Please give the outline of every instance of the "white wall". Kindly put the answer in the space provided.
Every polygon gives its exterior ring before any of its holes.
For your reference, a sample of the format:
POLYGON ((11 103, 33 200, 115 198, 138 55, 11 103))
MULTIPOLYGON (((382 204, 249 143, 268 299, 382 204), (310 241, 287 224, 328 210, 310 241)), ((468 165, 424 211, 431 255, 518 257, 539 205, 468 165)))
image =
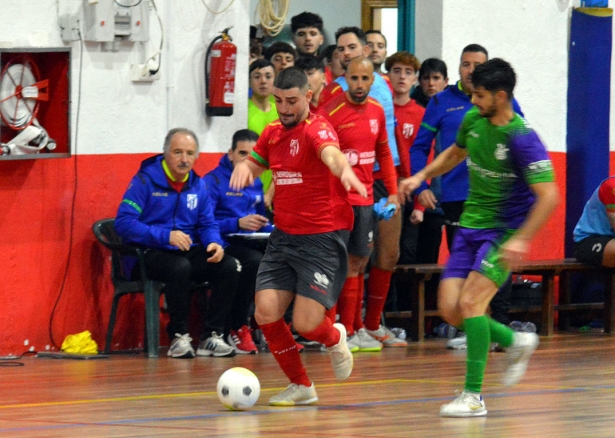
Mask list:
MULTIPOLYGON (((163 23, 165 40, 162 59, 162 76, 160 80, 146 83, 131 82, 130 64, 142 62, 158 49, 160 42, 160 28, 154 13, 150 10, 150 41, 146 43, 122 43, 119 52, 104 51, 99 43, 85 42, 82 52, 78 41, 72 43, 72 109, 73 145, 79 95, 79 65, 83 57, 83 68, 81 82, 78 146, 78 154, 93 154, 160 152, 165 132, 172 127, 184 126, 194 130, 200 138, 202 152, 225 152, 230 145, 230 137, 235 130, 245 127, 247 119, 247 88, 249 0, 235 0, 228 11, 216 16, 206 10, 201 0, 155 0, 163 23), (229 26, 235 26, 230 32, 238 49, 238 57, 235 92, 236 100, 233 116, 207 119, 204 113, 204 78, 203 65, 207 46, 218 32, 229 26)), ((82 0, 0 0, 2 23, 0 27, 0 42, 4 45, 22 46, 35 45, 58 47, 68 46, 61 41, 58 14, 75 13, 83 17, 82 0)), ((214 10, 221 10, 231 0, 208 0, 208 5, 214 10)))

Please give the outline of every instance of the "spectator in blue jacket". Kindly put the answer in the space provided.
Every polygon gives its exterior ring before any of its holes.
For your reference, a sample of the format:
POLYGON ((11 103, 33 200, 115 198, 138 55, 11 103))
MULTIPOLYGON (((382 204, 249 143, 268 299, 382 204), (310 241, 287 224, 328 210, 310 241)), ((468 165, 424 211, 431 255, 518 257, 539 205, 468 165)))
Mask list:
POLYGON ((116 217, 115 228, 125 243, 146 247, 145 263, 148 274, 153 280, 165 283, 164 291, 170 320, 166 330, 171 341, 167 355, 173 358, 193 358, 195 354, 188 331, 192 284, 209 281, 213 288, 202 318, 203 329, 196 355, 203 356, 226 357, 236 355, 234 350, 223 339, 225 324, 233 302, 238 283, 241 266, 235 258, 225 255, 218 225, 214 218, 212 204, 203 181, 192 169, 198 156, 198 139, 192 131, 184 128, 176 128, 169 131, 165 139, 163 153, 143 161, 139 171, 133 178, 121 201, 116 217))
POLYGON ((256 354, 258 351, 253 341, 248 321, 255 292, 255 284, 258 268, 266 246, 266 237, 260 240, 252 240, 255 232, 270 233, 273 228, 266 216, 262 182, 257 178, 253 185, 236 192, 228 187, 234 165, 245 160, 251 152, 258 139, 258 134, 248 129, 242 129, 233 134, 231 149, 220 160, 219 165, 203 178, 211 199, 215 218, 219 225, 221 234, 228 245, 225 249, 226 253, 238 259, 242 266, 238 290, 233 305, 229 320, 227 324, 230 328, 228 342, 238 354, 256 354))

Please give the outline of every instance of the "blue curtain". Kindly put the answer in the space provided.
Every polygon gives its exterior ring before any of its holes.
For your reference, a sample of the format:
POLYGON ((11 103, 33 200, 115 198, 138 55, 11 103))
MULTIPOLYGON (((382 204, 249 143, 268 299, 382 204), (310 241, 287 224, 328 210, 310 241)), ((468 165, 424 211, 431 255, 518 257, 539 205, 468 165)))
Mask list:
POLYGON ((398 43, 397 50, 400 51, 405 50, 411 53, 415 53, 415 4, 416 0, 398 0, 398 43))

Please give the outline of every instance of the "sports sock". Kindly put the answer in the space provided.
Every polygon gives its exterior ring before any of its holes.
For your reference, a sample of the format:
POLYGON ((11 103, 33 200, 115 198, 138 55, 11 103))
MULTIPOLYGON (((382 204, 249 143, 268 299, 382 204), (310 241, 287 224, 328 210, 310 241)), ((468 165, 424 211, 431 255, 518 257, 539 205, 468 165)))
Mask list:
POLYGON ((305 369, 302 364, 299 352, 294 338, 289 328, 283 318, 272 323, 260 325, 263 335, 264 335, 270 350, 282 370, 292 383, 308 386, 312 384, 305 369))
POLYGON ((337 303, 340 314, 340 322, 346 327, 348 337, 354 335, 354 323, 356 308, 356 301, 358 298, 358 277, 348 277, 346 280, 337 303))
POLYGON ((364 323, 366 328, 369 330, 376 330, 380 327, 381 315, 383 310, 390 285, 392 275, 391 271, 382 270, 376 267, 372 267, 369 274, 368 287, 367 310, 364 323))
POLYGON ((321 323, 313 330, 309 332, 300 332, 301 335, 307 339, 315 341, 328 347, 335 345, 340 342, 340 333, 337 329, 333 327, 333 323, 330 319, 325 317, 321 323))
POLYGON ((469 318, 464 319, 464 326, 467 339, 467 369, 465 383, 465 390, 477 393, 481 392, 485 369, 491 340, 490 341, 489 318, 485 315, 469 318))
POLYGON ((357 277, 358 281, 358 289, 356 290, 357 296, 355 307, 354 323, 353 324, 354 332, 356 332, 362 328, 363 328, 363 319, 362 315, 364 295, 364 287, 365 285, 364 274, 361 274, 357 277))
POLYGON ((501 347, 506 348, 510 347, 512 345, 514 338, 514 330, 507 326, 496 321, 490 317, 487 316, 489 323, 490 336, 492 342, 497 342, 501 347))
POLYGON ((336 321, 337 312, 338 308, 338 304, 336 303, 329 309, 325 311, 325 316, 329 318, 334 324, 336 321))

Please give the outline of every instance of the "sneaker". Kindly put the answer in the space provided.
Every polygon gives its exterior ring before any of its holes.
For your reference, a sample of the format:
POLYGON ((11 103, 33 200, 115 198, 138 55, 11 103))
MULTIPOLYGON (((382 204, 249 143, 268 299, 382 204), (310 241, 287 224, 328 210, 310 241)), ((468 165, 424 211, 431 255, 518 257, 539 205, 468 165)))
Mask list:
POLYGON ((296 342, 296 347, 298 352, 301 353, 305 350, 305 346, 303 344, 296 342))
POLYGON ((251 334, 252 330, 246 324, 237 330, 231 330, 227 338, 230 346, 234 348, 237 354, 257 354, 258 350, 255 345, 251 334))
MULTIPOLYGON (((351 336, 347 337, 347 338, 346 342, 349 349, 352 353, 360 351, 359 350, 358 342, 359 343, 360 342, 358 338, 358 334, 356 333, 351 336)), ((325 350, 326 352, 326 348, 325 346, 325 350)))
POLYGON ((487 411, 482 396, 478 393, 469 392, 464 390, 455 400, 450 403, 441 406, 440 411, 440 416, 445 417, 466 417, 487 416, 487 411))
POLYGON ((386 326, 380 325, 378 329, 373 331, 371 330, 365 329, 368 334, 372 337, 378 341, 383 344, 384 347, 407 347, 408 343, 404 340, 397 338, 386 326))
POLYGON ((459 350, 468 348, 467 347, 467 338, 465 334, 466 333, 460 332, 462 336, 455 337, 448 340, 446 344, 446 348, 449 349, 459 350))
POLYGON ((199 346, 196 352, 196 356, 230 357, 235 356, 235 349, 226 343, 223 338, 222 335, 218 335, 214 330, 210 337, 205 340, 200 342, 199 346))
POLYGON ((302 345, 305 347, 316 347, 320 345, 317 341, 309 340, 298 334, 294 336, 297 343, 302 345))
POLYGON ((313 383, 309 387, 292 383, 280 394, 274 396, 269 399, 269 405, 274 406, 284 406, 307 405, 312 404, 318 401, 318 397, 313 383))
POLYGON ((345 380, 350 376, 353 366, 353 358, 346 341, 346 330, 343 324, 339 323, 336 323, 332 325, 340 332, 340 340, 337 344, 327 348, 330 355, 331 362, 335 375, 338 380, 345 380))
POLYGON ((531 356, 539 343, 539 338, 535 333, 515 332, 513 344, 506 349, 506 356, 508 364, 503 380, 504 386, 511 386, 519 382, 523 377, 526 371, 531 356))
POLYGON ((171 341, 170 346, 167 352, 167 356, 174 358, 194 358, 195 354, 194 350, 191 344, 192 338, 187 334, 181 335, 176 332, 174 339, 171 341))
POLYGON ((354 337, 357 338, 355 342, 358 348, 358 352, 377 352, 381 351, 383 347, 382 343, 378 341, 368 334, 365 328, 360 328, 354 337))

